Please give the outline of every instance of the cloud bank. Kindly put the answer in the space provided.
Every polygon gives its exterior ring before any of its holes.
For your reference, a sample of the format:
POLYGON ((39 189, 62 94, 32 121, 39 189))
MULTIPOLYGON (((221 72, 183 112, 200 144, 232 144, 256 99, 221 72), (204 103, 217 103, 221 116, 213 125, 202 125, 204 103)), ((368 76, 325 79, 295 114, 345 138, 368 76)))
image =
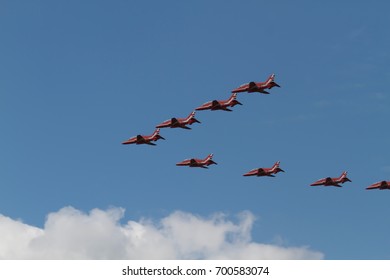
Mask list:
POLYGON ((310 250, 306 247, 285 247, 269 244, 256 243, 251 240, 251 230, 255 219, 252 213, 248 212, 239 213, 237 222, 230 221, 224 214, 216 214, 207 218, 200 217, 186 212, 176 211, 158 221, 143 219, 136 221, 129 220, 125 223, 119 223, 124 216, 124 208, 114 208, 107 210, 93 209, 88 214, 71 207, 65 207, 56 212, 49 214, 43 228, 38 228, 0 214, 0 259, 320 259, 324 257, 322 253, 310 250))

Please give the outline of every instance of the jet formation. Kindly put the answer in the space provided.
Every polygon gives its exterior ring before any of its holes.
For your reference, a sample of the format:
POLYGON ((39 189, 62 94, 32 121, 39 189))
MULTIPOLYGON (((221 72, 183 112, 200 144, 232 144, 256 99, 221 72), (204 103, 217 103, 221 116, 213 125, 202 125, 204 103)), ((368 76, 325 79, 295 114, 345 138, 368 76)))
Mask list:
MULTIPOLYGON (((246 92, 251 93, 256 92, 264 94, 270 94, 269 90, 275 87, 282 87, 275 82, 275 74, 271 74, 264 82, 256 82, 252 81, 241 85, 231 91, 231 96, 225 100, 215 100, 209 101, 196 108, 185 118, 179 118, 173 117, 157 125, 155 130, 152 135, 138 135, 130 138, 121 143, 125 145, 130 144, 145 144, 155 146, 155 142, 160 139, 166 140, 160 134, 160 128, 179 128, 191 130, 190 125, 201 122, 195 118, 195 111, 200 111, 207 110, 214 111, 219 110, 231 112, 233 107, 237 105, 242 105, 242 103, 237 100, 238 93, 246 92)), ((280 168, 280 161, 276 161, 273 166, 268 168, 262 167, 253 169, 243 174, 243 176, 271 177, 275 177, 275 174, 286 171, 280 168)), ((329 177, 323 178, 314 182, 309 186, 332 186, 341 188, 343 183, 352 181, 347 177, 347 173, 345 170, 340 176, 335 178, 329 177)), ((197 167, 207 169, 209 165, 218 164, 212 160, 214 154, 210 153, 205 159, 192 158, 186 159, 180 162, 176 163, 176 166, 182 166, 197 167)), ((368 190, 376 189, 383 190, 387 189, 390 190, 390 181, 381 181, 371 185, 366 188, 368 190)))

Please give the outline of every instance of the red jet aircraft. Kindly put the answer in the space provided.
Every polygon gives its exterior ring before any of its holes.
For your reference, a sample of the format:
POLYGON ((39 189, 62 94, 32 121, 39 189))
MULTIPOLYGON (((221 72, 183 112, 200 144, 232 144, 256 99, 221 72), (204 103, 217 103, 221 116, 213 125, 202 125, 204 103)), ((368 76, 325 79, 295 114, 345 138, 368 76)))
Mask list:
POLYGON ((265 94, 269 94, 269 92, 265 89, 270 89, 274 87, 281 87, 276 83, 274 82, 275 74, 273 74, 269 76, 269 78, 264 82, 253 82, 253 81, 242 85, 235 89, 231 91, 234 93, 245 92, 249 92, 249 93, 253 92, 257 92, 265 94))
POLYGON ((390 190, 390 181, 380 181, 382 182, 378 182, 371 185, 366 188, 367 190, 376 189, 383 190, 387 189, 390 190))
POLYGON ((204 103, 203 105, 195 109, 196 110, 216 110, 233 111, 230 109, 226 107, 233 107, 238 104, 239 105, 243 105, 238 101, 236 100, 237 94, 238 93, 233 93, 228 100, 215 100, 204 103))
POLYGON ((333 178, 329 177, 320 179, 317 181, 311 184, 310 186, 317 186, 321 185, 328 186, 342 187, 340 184, 347 182, 347 181, 350 182, 352 181, 350 179, 345 176, 347 176, 347 172, 345 170, 341 175, 341 176, 337 178, 333 178))
POLYGON ((275 174, 279 172, 286 172, 279 167, 280 163, 280 161, 278 161, 270 168, 257 168, 252 170, 242 175, 245 176, 264 176, 274 177, 276 176, 272 174, 275 174))
POLYGON ((183 161, 176 164, 178 166, 184 166, 195 167, 199 167, 207 169, 209 165, 214 164, 218 164, 212 160, 213 154, 209 154, 205 159, 198 159, 194 158, 188 159, 183 160, 183 161))
POLYGON ((153 141, 158 141, 156 140, 161 139, 165 140, 159 133, 160 129, 158 128, 157 128, 152 135, 148 136, 140 135, 138 135, 127 140, 122 143, 123 144, 142 144, 155 145, 157 144, 150 142, 153 141))
POLYGON ((161 128, 166 127, 175 128, 179 127, 185 129, 191 129, 191 128, 186 126, 186 125, 190 125, 196 122, 199 123, 201 123, 195 117, 195 111, 194 111, 186 118, 172 118, 168 120, 167 120, 160 124, 155 127, 157 128, 161 128))

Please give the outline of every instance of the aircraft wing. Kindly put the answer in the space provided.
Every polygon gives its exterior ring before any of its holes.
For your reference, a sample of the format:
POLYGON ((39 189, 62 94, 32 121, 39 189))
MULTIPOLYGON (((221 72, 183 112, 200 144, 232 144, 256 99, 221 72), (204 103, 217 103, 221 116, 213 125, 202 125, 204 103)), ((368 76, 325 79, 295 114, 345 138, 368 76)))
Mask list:
POLYGON ((331 177, 327 177, 326 179, 325 177, 325 184, 332 184, 333 183, 333 179, 331 177))
POLYGON ((256 83, 252 81, 252 83, 251 81, 248 85, 248 89, 256 89, 257 87, 256 83))
POLYGON ((198 165, 197 161, 194 159, 190 159, 190 164, 191 166, 195 166, 198 165))
POLYGON ((264 169, 262 168, 258 168, 257 171, 258 176, 265 175, 266 173, 264 169))
POLYGON ((213 100, 211 105, 212 109, 216 109, 221 107, 221 105, 217 100, 213 100))

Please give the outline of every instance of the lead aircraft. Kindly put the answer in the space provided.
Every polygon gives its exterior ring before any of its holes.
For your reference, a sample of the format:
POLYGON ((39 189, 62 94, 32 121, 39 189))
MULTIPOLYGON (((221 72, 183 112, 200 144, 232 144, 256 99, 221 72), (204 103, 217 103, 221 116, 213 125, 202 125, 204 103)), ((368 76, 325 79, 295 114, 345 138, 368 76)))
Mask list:
POLYGON ((212 160, 213 156, 213 154, 211 153, 204 159, 190 158, 192 159, 186 159, 176 164, 177 166, 181 166, 198 167, 207 169, 208 168, 207 166, 214 164, 218 164, 212 160))
POLYGON ((158 128, 162 128, 166 127, 175 128, 179 127, 185 129, 192 129, 186 125, 191 125, 196 122, 199 123, 201 123, 195 117, 195 111, 193 111, 188 117, 184 118, 172 118, 168 120, 167 120, 160 124, 155 127, 158 128))
POLYGON ((274 177, 276 176, 272 174, 276 174, 279 172, 286 172, 279 167, 280 163, 280 161, 278 161, 274 163, 274 165, 270 168, 259 168, 253 169, 242 175, 245 176, 264 176, 274 177))
POLYGON ((352 181, 348 178, 347 177, 347 172, 345 171, 339 176, 341 177, 333 178, 329 177, 320 179, 310 185, 311 186, 317 186, 321 185, 328 186, 342 187, 340 184, 347 182, 347 181, 350 182, 352 181))
POLYGON ((161 139, 165 140, 166 139, 159 134, 160 129, 158 127, 153 133, 152 135, 148 136, 142 135, 138 135, 131 138, 121 143, 124 144, 142 144, 155 145, 157 144, 150 142, 152 141, 156 141, 160 139, 161 139))
POLYGON ((271 74, 265 82, 254 82, 252 81, 248 83, 242 85, 237 88, 232 90, 232 93, 247 92, 249 93, 253 92, 257 92, 265 94, 269 94, 269 92, 265 89, 270 89, 274 87, 281 87, 275 81, 274 83, 275 74, 271 74))
POLYGON ((226 107, 233 107, 238 104, 239 105, 243 105, 237 99, 236 101, 237 95, 237 93, 233 93, 228 100, 217 100, 209 101, 198 107, 194 110, 216 110, 233 111, 230 109, 226 107))

